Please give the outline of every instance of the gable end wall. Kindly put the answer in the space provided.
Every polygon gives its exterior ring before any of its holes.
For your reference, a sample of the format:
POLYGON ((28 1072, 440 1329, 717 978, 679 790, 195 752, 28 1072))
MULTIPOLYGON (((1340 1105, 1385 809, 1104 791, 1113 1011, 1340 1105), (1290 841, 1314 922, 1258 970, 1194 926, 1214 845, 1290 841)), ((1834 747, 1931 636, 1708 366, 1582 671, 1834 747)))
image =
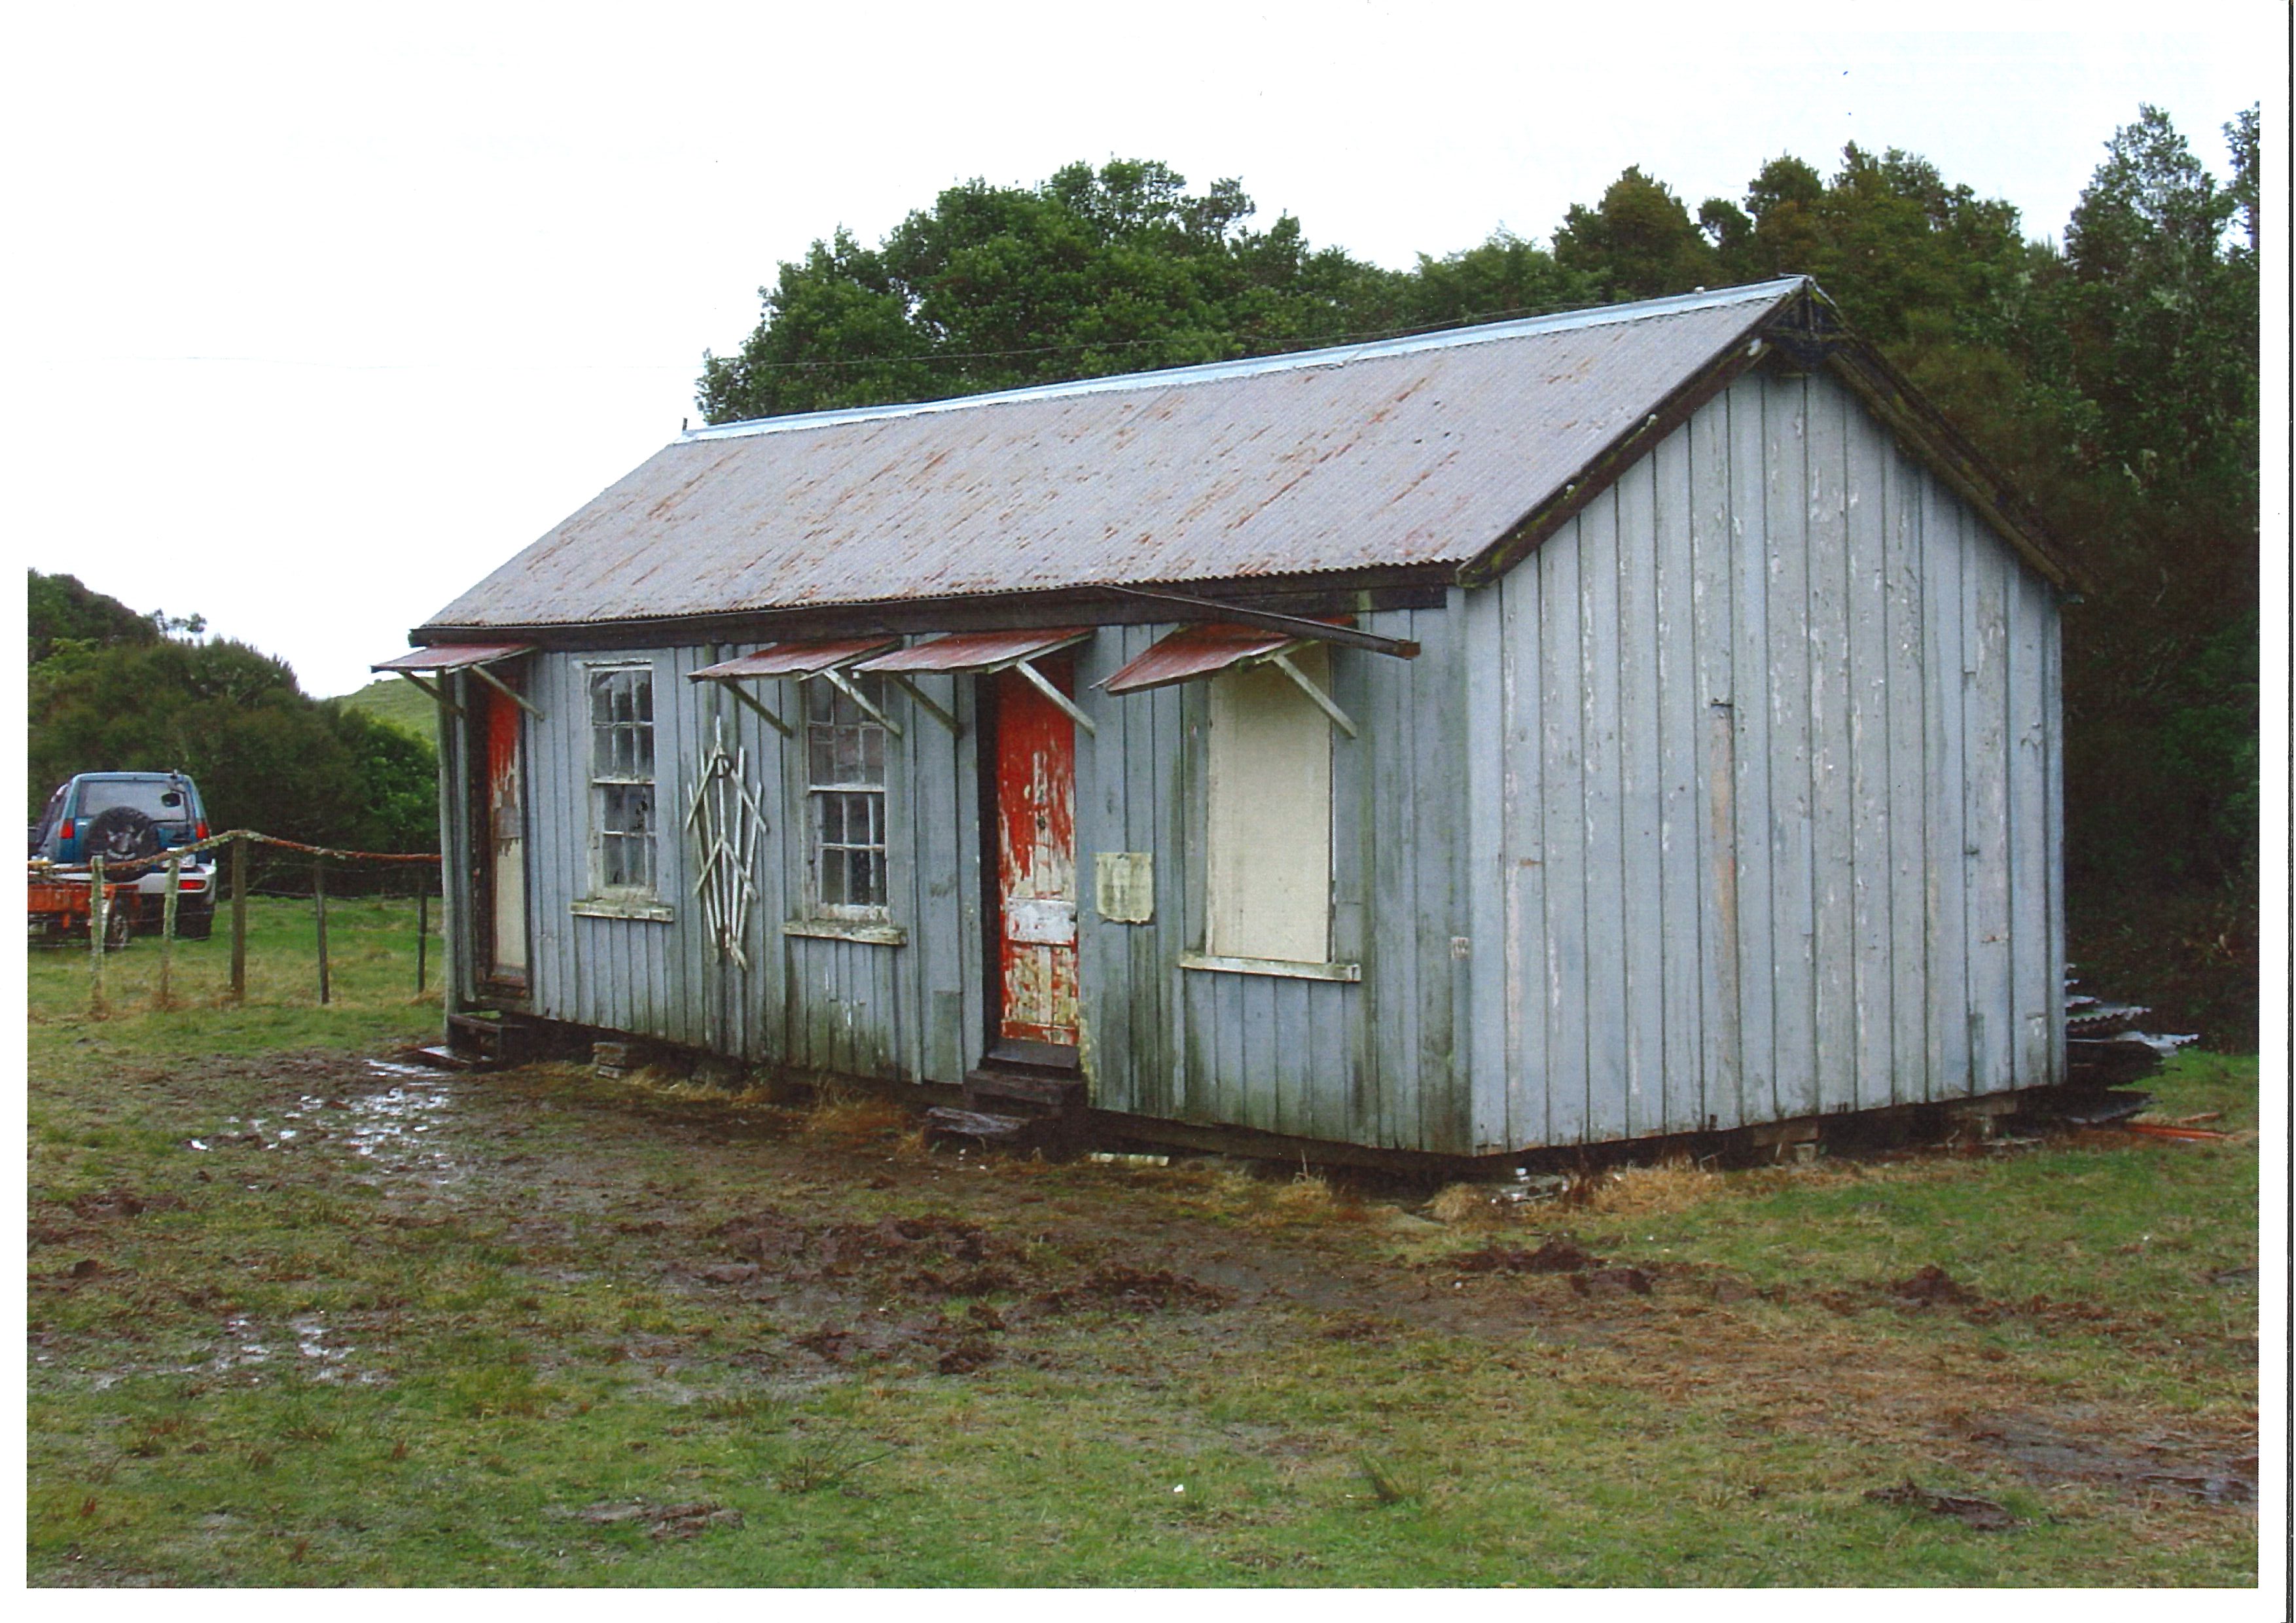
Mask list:
POLYGON ((1474 1139, 1485 1150, 1644 1136, 2019 1089, 2062 1077, 2059 651, 2056 593, 1828 376, 1745 377, 1703 407, 1517 568, 1468 599, 1470 892, 1476 939, 1499 946, 1473 958, 1474 1139))

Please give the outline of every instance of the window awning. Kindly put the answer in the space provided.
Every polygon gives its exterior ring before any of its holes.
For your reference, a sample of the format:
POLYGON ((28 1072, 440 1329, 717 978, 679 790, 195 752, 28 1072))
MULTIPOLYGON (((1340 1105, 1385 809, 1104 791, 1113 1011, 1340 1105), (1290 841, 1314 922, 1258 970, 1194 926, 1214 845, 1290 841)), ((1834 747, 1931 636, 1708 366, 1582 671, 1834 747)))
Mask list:
POLYGON ((893 646, 898 639, 886 636, 870 636, 824 641, 781 643, 691 673, 689 680, 725 680, 756 677, 808 676, 843 668, 861 659, 893 646))
POLYGON ((740 702, 761 717, 786 739, 796 735, 791 725, 738 685, 744 679, 795 677, 800 680, 817 676, 832 684, 897 737, 901 728, 840 673, 864 658, 897 645, 898 638, 877 635, 820 641, 783 643, 689 673, 688 680, 718 682, 740 702))
POLYGON ((394 674, 422 673, 442 674, 485 666, 532 652, 533 644, 511 644, 443 643, 418 649, 370 666, 371 671, 394 674))
POLYGON ((533 652, 532 644, 507 643, 444 643, 423 647, 370 666, 371 671, 398 675, 457 716, 463 713, 445 690, 422 680, 422 676, 442 676, 466 670, 539 720, 541 714, 535 706, 496 677, 487 667, 533 652))
POLYGON ((945 635, 870 659, 855 668, 857 671, 890 674, 946 674, 993 672, 1047 654, 1092 636, 1092 627, 1062 627, 1033 630, 959 633, 945 635))
POLYGON ((860 672, 880 674, 898 684, 954 734, 959 731, 956 720, 916 687, 909 677, 923 674, 987 674, 1014 670, 1088 733, 1097 731, 1091 718, 1033 665, 1034 660, 1092 637, 1093 627, 1070 627, 947 634, 870 659, 854 668, 860 672))
POLYGON ((1326 693, 1294 665, 1289 656, 1315 640, 1231 622, 1186 626, 1163 637, 1097 685, 1113 696, 1143 692, 1267 663, 1275 665, 1336 725, 1350 737, 1357 736, 1355 724, 1326 693))

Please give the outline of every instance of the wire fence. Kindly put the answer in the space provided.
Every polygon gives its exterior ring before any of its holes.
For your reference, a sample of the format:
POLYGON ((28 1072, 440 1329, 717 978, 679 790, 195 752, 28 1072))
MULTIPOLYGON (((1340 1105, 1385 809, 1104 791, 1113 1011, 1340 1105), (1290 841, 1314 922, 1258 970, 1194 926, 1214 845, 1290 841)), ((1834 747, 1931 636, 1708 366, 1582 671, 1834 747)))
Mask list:
POLYGON ((377 853, 315 846, 249 830, 233 830, 187 844, 128 858, 94 857, 85 865, 67 866, 33 858, 28 893, 32 924, 54 939, 72 939, 85 929, 91 961, 90 1013, 100 1017, 107 1013, 106 955, 126 943, 137 915, 157 907, 161 944, 159 1005, 170 1004, 174 945, 181 934, 208 935, 228 901, 231 947, 230 1001, 243 1004, 246 996, 247 902, 253 896, 311 898, 316 930, 316 996, 322 1006, 332 999, 327 918, 329 893, 415 898, 418 911, 415 992, 426 991, 430 970, 430 917, 441 889, 439 853, 377 853), (164 880, 154 896, 144 882, 156 874, 164 880), (223 861, 210 865, 197 859, 218 853, 223 861), (182 930, 188 917, 201 922, 194 932, 182 930))

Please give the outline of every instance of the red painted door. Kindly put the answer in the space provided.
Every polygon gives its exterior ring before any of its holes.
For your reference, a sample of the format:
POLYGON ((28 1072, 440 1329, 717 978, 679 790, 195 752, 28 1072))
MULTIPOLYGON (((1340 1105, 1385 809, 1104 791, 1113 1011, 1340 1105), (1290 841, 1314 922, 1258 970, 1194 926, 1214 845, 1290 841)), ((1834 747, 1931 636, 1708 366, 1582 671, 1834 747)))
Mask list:
POLYGON ((521 711, 502 694, 487 690, 485 717, 486 779, 483 807, 487 825, 487 883, 482 904, 488 907, 487 978, 498 983, 522 988, 527 979, 527 930, 523 848, 521 711))
MULTIPOLYGON (((1072 1047, 1077 1044, 1077 898, 1074 829, 1074 722, 1021 675, 1009 670, 996 675, 996 757, 1002 1037, 1072 1047)), ((1057 659, 1037 668, 1064 693, 1073 693, 1070 662, 1057 659)))

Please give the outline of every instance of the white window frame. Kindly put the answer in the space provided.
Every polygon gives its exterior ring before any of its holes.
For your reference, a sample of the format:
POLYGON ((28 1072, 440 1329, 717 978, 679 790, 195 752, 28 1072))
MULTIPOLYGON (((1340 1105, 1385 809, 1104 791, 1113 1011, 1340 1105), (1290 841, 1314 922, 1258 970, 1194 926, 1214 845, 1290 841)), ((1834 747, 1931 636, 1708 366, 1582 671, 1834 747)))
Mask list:
POLYGON ((574 904, 575 911, 589 914, 668 919, 671 911, 661 902, 662 802, 659 673, 652 660, 585 662, 583 707, 586 758, 585 787, 588 878, 588 893, 574 904), (610 791, 641 787, 648 792, 646 881, 608 882, 606 854, 609 837, 627 842, 636 836, 606 828, 605 803, 610 791), (598 758, 601 725, 595 718, 599 684, 614 677, 643 674, 646 678, 647 713, 625 724, 610 718, 603 726, 610 732, 627 726, 634 730, 631 771, 617 774, 598 758), (638 738, 644 740, 642 753, 634 744, 638 738))
MULTIPOLYGON (((799 743, 800 754, 803 826, 806 839, 807 916, 812 919, 865 926, 887 924, 891 919, 891 841, 890 836, 890 784, 895 734, 835 684, 817 676, 800 682, 799 743), (873 903, 827 898, 824 855, 832 849, 840 854, 849 878, 851 851, 876 852, 876 880, 883 898, 873 903), (859 771, 849 776, 836 775, 837 734, 849 731, 859 771), (852 840, 850 819, 857 807, 873 820, 873 840, 852 840), (827 808, 833 795, 843 824, 837 841, 827 840, 827 808), (818 774, 817 734, 829 751, 830 765, 818 774), (871 740, 876 744, 876 777, 871 782, 867 764, 871 740), (853 719, 841 719, 840 711, 850 711, 853 719), (826 710, 826 717, 816 716, 816 707, 826 710)), ((885 684, 869 674, 842 673, 869 702, 883 709, 885 684)))

